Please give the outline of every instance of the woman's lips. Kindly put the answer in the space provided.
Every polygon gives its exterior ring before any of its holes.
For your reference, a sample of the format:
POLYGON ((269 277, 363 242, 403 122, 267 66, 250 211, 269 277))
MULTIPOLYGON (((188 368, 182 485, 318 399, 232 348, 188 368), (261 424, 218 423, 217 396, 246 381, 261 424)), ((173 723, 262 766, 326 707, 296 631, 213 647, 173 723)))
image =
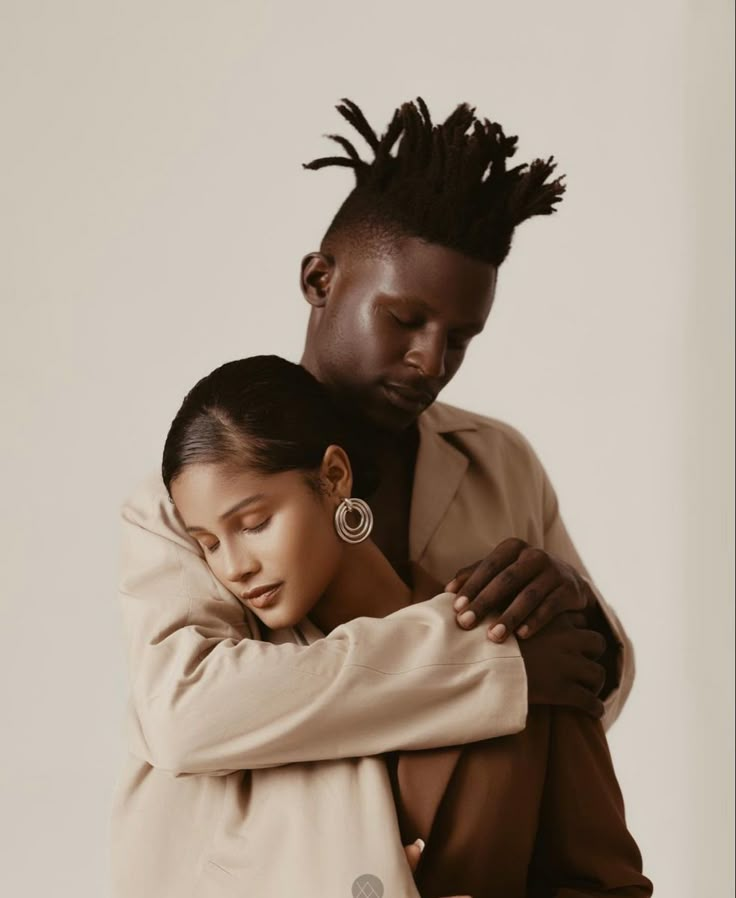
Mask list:
POLYGON ((261 609, 269 606, 275 602, 278 592, 283 584, 282 582, 269 591, 258 596, 248 600, 251 605, 257 608, 261 609))

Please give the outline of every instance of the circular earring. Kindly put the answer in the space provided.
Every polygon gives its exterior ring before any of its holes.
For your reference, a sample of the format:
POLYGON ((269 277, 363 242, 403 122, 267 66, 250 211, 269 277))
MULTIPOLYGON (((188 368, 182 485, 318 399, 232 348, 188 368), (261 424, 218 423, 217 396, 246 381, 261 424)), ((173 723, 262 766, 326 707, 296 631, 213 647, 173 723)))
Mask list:
POLYGON ((373 513, 369 506, 364 500, 357 498, 344 498, 336 508, 334 519, 336 531, 342 540, 349 543, 359 543, 367 538, 373 528, 373 513), (354 525, 348 524, 347 515, 351 512, 355 512, 358 516, 358 522, 354 525))

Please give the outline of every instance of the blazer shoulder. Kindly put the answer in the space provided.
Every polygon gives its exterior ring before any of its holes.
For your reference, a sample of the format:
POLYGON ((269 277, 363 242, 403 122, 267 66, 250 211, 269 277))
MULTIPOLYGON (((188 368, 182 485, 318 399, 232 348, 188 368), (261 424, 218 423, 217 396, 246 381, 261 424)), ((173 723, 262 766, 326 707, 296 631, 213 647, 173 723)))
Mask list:
POLYGON ((529 439, 515 426, 501 419, 447 404, 435 402, 428 411, 435 410, 433 422, 438 432, 477 431, 479 438, 485 442, 492 443, 512 453, 524 455, 536 461, 537 455, 529 439))
POLYGON ((119 515, 125 523, 161 534, 180 543, 191 551, 193 542, 184 529, 182 522, 177 516, 175 507, 170 500, 159 468, 152 468, 137 480, 119 505, 119 515))
POLYGON ((135 481, 124 496, 120 505, 121 509, 130 508, 151 508, 163 500, 170 504, 168 496, 162 477, 160 469, 152 467, 135 481))

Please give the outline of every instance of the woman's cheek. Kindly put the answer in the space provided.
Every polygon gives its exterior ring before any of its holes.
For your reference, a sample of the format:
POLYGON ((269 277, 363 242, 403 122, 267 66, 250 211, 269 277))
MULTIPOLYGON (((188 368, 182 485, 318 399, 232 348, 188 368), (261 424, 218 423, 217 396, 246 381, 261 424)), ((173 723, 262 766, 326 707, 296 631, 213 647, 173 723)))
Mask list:
POLYGON ((309 514, 306 509, 298 508, 274 517, 274 526, 269 528, 268 543, 268 558, 279 571, 273 571, 286 578, 307 563, 313 563, 319 553, 320 535, 320 522, 317 514, 309 514))
POLYGON ((282 514, 274 517, 273 524, 264 535, 265 539, 263 545, 263 561, 275 569, 271 573, 286 577, 289 573, 289 568, 293 563, 295 534, 299 532, 291 514, 282 514))
POLYGON ((320 509, 319 513, 311 515, 308 522, 303 525, 307 538, 301 548, 301 564, 303 569, 312 571, 311 577, 319 595, 323 592, 335 575, 341 556, 341 544, 334 527, 333 519, 320 509))

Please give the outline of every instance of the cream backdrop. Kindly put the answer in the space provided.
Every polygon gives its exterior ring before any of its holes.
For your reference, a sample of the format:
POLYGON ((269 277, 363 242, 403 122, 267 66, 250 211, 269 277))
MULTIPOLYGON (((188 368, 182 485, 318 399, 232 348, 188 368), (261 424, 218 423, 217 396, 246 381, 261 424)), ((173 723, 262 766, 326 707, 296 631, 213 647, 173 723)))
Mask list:
POLYGON ((558 215, 523 224, 502 273, 490 321, 442 398, 509 421, 528 435, 552 475, 570 531, 600 587, 620 613, 637 647, 638 675, 633 696, 610 738, 630 820, 658 894, 670 898, 732 895, 732 378, 732 5, 726 0, 400 3, 392 2, 123 2, 0 0, 1 124, 3 455, 1 894, 85 898, 107 895, 107 813, 124 741, 125 660, 116 595, 119 503, 136 479, 158 462, 167 425, 193 381, 225 360, 268 351, 298 361, 308 312, 297 285, 300 258, 313 248, 353 180, 349 170, 304 171, 299 164, 332 150, 323 133, 352 131, 333 108, 343 95, 355 100, 381 132, 398 102, 423 95, 437 120, 463 99, 519 137, 519 161, 555 154, 569 186, 558 215))

